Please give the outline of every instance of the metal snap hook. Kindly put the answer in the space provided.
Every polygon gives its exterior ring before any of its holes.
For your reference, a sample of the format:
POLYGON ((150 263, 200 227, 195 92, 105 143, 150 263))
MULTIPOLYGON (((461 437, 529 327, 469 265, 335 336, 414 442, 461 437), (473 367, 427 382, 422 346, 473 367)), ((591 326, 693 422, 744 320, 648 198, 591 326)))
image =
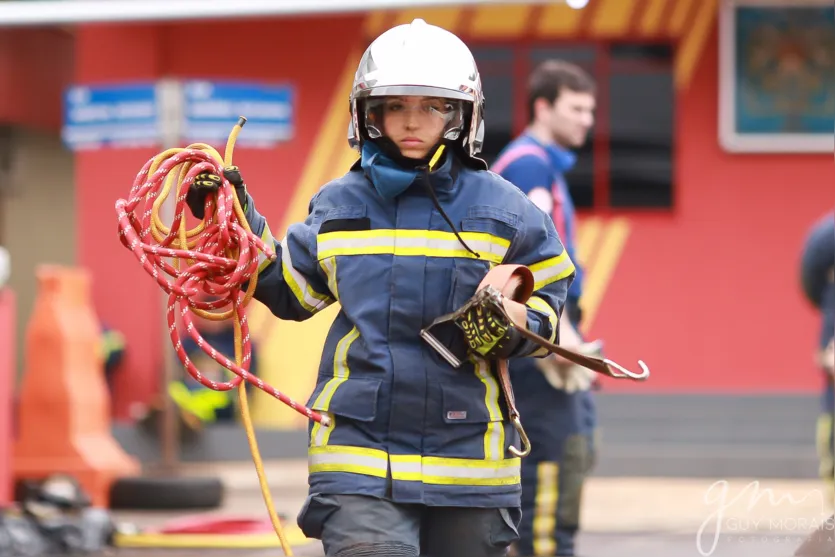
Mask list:
POLYGON ((641 360, 638 361, 639 366, 643 371, 640 373, 635 373, 630 371, 613 361, 604 358, 604 363, 610 368, 609 370, 612 377, 621 378, 627 378, 637 380, 644 380, 648 378, 651 373, 645 363, 641 360), (620 373, 618 374, 614 372, 611 368, 617 369, 620 373))
POLYGON ((523 458, 530 454, 531 450, 531 445, 528 437, 523 428, 519 416, 515 416, 511 418, 511 422, 514 428, 519 434, 522 444, 522 451, 513 446, 508 447, 508 451, 516 457, 523 458))

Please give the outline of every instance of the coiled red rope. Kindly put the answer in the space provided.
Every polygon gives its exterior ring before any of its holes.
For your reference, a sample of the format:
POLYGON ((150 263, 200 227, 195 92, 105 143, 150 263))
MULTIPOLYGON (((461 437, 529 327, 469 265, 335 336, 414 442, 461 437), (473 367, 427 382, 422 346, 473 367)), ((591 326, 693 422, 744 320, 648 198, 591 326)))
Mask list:
POLYGON ((219 193, 207 196, 205 220, 193 230, 186 230, 186 192, 197 174, 208 172, 223 177, 222 168, 231 164, 231 153, 237 133, 245 120, 242 119, 230 135, 225 162, 211 146, 197 143, 184 148, 169 149, 148 160, 137 175, 127 200, 119 199, 116 203, 121 244, 133 252, 143 267, 168 295, 167 318, 170 337, 176 352, 188 373, 201 384, 216 391, 229 391, 245 380, 314 421, 329 425, 328 418, 298 403, 249 372, 251 357, 251 344, 249 326, 245 310, 256 285, 259 251, 274 261, 276 257, 274 250, 251 232, 233 187, 224 177, 219 193), (236 351, 236 363, 216 350, 202 337, 192 321, 191 312, 207 319, 220 320, 235 317, 236 351), (237 376, 226 382, 216 382, 201 374, 184 350, 176 320, 178 312, 189 335, 206 354, 237 376), (159 212, 176 179, 174 217, 170 229, 160 220, 159 212), (217 300, 205 301, 197 299, 201 292, 221 297, 217 300), (230 308, 222 313, 212 313, 221 308, 230 308), (246 294, 241 289, 249 281, 246 294), (174 266, 164 259, 175 259, 174 266))

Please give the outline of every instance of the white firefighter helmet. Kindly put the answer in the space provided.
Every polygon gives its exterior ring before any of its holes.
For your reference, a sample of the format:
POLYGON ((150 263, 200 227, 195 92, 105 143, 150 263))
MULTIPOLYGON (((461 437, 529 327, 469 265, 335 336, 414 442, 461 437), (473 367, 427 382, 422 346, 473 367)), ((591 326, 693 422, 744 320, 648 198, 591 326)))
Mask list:
POLYGON ((348 132, 349 145, 359 149, 364 139, 381 137, 382 131, 369 122, 368 116, 374 110, 375 98, 394 95, 409 96, 427 96, 449 99, 457 109, 456 117, 449 117, 443 135, 445 139, 456 140, 471 158, 481 151, 484 137, 484 125, 483 118, 484 100, 480 76, 472 53, 463 41, 451 32, 427 23, 422 19, 415 19, 409 24, 398 25, 380 35, 364 52, 357 69, 350 96, 351 121, 348 132))

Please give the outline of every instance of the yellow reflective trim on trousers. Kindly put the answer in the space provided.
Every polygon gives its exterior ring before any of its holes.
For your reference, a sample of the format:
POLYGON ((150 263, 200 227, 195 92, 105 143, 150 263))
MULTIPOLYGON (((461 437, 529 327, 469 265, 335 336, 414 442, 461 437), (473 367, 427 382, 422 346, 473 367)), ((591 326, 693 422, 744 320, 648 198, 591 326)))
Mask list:
POLYGON ((530 265, 529 268, 533 273, 535 282, 534 291, 538 290, 552 283, 569 276, 575 269, 574 265, 568 255, 567 251, 564 252, 558 256, 530 265))
POLYGON ((321 446, 319 447, 311 447, 308 452, 309 468, 309 473, 336 472, 360 474, 383 478, 388 476, 388 454, 381 450, 347 446, 321 446))
POLYGON ((502 460, 504 456, 504 445, 505 439, 503 418, 499 402, 500 389, 498 383, 490 370, 490 363, 480 361, 475 364, 474 370, 479 379, 485 386, 485 404, 490 416, 484 438, 484 459, 490 461, 502 460))
POLYGON ((422 457, 418 455, 390 455, 392 479, 396 481, 419 481, 425 484, 444 485, 477 486, 498 486, 519 484, 521 480, 520 470, 521 460, 517 458, 490 461, 477 459, 430 457, 422 457))
MULTIPOLYGON (((327 412, 331 401, 338 387, 350 377, 350 371, 347 361, 348 351, 351 345, 359 336, 359 330, 354 326, 338 343, 336 347, 333 364, 333 377, 327 382, 315 401, 312 408, 319 411, 327 412)), ((329 413, 332 422, 329 427, 324 427, 318 422, 314 424, 311 433, 311 447, 326 446, 331 433, 336 425, 333 415, 329 413)))
POLYGON ((328 279, 328 287, 334 299, 338 301, 339 297, 337 285, 336 262, 336 257, 329 257, 329 258, 320 260, 320 265, 323 269, 328 279))
MULTIPOLYGON (((317 236, 318 254, 320 259, 335 256, 344 256, 382 254, 390 254, 398 256, 415 256, 476 258, 476 256, 465 249, 453 233, 440 231, 379 229, 375 230, 329 232, 317 236)), ((460 232, 461 237, 470 248, 479 253, 482 260, 501 264, 511 243, 504 238, 481 232, 460 232)))
MULTIPOLYGON (((526 305, 547 315, 552 329, 552 333, 548 339, 552 343, 555 341, 558 329, 558 318, 555 311, 541 298, 533 295, 528 301, 526 305)), ((543 348, 535 350, 531 355, 531 357, 535 357, 547 355, 548 351, 543 348)))
POLYGON ((556 554, 557 546, 554 533, 556 525, 556 517, 559 494, 558 484, 559 468, 555 462, 540 462, 537 467, 537 484, 535 492, 532 530, 533 536, 533 548, 534 556, 548 556, 556 554))
POLYGON ((294 269, 292 262, 288 245, 286 236, 281 243, 281 257, 282 271, 285 281, 302 307, 311 313, 315 313, 327 307, 332 304, 334 300, 327 295, 319 293, 313 290, 302 274, 294 269))

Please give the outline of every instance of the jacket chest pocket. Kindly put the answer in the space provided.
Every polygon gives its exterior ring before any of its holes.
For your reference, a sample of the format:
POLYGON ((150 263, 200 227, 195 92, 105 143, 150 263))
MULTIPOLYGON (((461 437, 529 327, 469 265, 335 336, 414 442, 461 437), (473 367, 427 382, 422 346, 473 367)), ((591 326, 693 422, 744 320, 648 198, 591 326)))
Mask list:
POLYGON ((503 209, 489 206, 473 206, 468 209, 467 215, 461 222, 460 228, 465 242, 475 251, 480 254, 481 258, 460 258, 455 260, 455 284, 453 296, 453 304, 456 309, 461 307, 476 293, 478 286, 492 267, 504 262, 510 249, 511 244, 516 238, 519 231, 519 216, 503 209))

